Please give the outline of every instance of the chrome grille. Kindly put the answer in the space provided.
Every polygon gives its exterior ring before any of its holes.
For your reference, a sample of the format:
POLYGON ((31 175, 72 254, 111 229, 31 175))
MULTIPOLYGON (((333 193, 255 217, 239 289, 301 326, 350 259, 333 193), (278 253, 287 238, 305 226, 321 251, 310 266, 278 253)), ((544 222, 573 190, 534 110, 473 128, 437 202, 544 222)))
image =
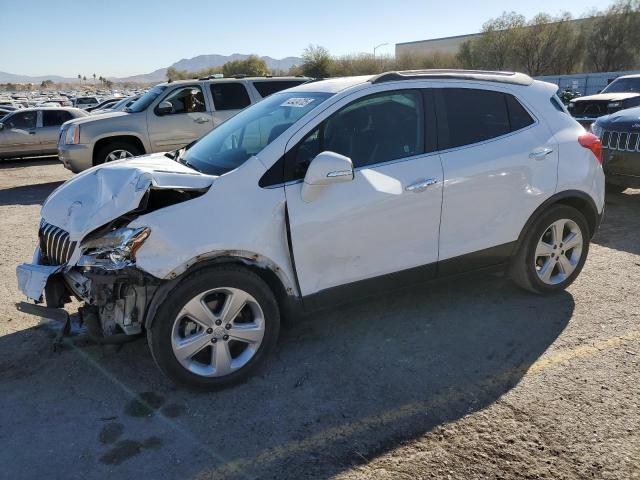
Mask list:
POLYGON ((603 147, 612 150, 634 152, 640 152, 640 132, 628 132, 608 131, 604 131, 601 138, 603 147))
POLYGON ((40 250, 43 257, 49 265, 61 265, 67 263, 75 247, 76 242, 71 242, 68 233, 63 229, 47 223, 43 220, 40 225, 39 232, 40 250))

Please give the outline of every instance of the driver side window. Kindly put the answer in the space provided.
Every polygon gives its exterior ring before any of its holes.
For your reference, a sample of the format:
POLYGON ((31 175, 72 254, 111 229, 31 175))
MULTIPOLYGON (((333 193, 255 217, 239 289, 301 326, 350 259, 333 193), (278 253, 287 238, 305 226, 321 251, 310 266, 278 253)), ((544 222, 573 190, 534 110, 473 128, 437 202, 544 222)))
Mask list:
POLYGON ((287 172, 286 181, 303 179, 311 160, 322 151, 331 151, 349 157, 356 168, 418 155, 425 151, 424 132, 424 115, 422 95, 418 90, 385 92, 361 98, 346 106, 332 115, 310 133, 286 155, 287 172))
POLYGON ((23 130, 33 129, 36 127, 37 111, 30 111, 28 112, 23 112, 17 113, 12 116, 8 119, 4 121, 5 126, 11 129, 25 129, 23 130))
POLYGON ((196 86, 189 86, 187 87, 177 89, 170 93, 161 103, 168 102, 172 105, 172 111, 167 115, 188 113, 205 112, 206 110, 205 102, 203 93, 200 87, 196 86))

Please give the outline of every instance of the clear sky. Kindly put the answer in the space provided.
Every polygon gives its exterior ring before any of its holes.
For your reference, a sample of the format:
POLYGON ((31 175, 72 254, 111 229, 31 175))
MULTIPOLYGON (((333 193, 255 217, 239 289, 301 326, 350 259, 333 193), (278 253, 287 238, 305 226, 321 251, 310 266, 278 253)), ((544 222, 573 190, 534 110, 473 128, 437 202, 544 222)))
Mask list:
POLYGON ((325 46, 334 55, 372 51, 374 45, 389 42, 377 52, 392 55, 395 43, 477 32, 486 20, 512 10, 530 17, 541 11, 556 15, 565 10, 579 17, 594 8, 606 8, 608 0, 549 0, 525 1, 489 0, 474 2, 451 0, 297 0, 179 0, 0 0, 0 26, 2 42, 0 49, 0 71, 29 75, 85 75, 124 76, 150 72, 184 58, 205 54, 253 53, 279 58, 299 55, 309 43, 325 46))

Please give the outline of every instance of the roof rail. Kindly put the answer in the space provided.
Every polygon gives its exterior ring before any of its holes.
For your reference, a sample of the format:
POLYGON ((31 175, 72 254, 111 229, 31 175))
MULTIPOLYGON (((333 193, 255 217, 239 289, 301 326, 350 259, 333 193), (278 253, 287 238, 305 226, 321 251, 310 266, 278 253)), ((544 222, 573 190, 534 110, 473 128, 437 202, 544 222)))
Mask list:
POLYGON ((520 85, 532 85, 533 79, 527 75, 520 73, 500 71, 467 70, 445 69, 425 69, 423 70, 418 70, 396 71, 386 72, 372 77, 369 81, 373 84, 395 81, 408 80, 439 79, 451 79, 474 80, 504 83, 520 85))

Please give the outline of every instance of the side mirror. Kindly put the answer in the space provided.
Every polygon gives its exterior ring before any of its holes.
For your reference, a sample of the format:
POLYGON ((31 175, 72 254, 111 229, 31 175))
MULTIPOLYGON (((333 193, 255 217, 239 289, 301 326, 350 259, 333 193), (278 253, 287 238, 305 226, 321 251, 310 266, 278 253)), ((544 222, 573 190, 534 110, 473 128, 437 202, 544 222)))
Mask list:
POLYGON ((155 113, 162 116, 163 115, 170 114, 173 110, 173 106, 170 102, 166 101, 162 101, 157 107, 156 106, 155 113))
POLYGON ((303 201, 308 203, 316 199, 326 187, 332 184, 352 181, 354 177, 353 167, 351 159, 335 152, 325 151, 317 155, 311 162, 307 170, 301 192, 303 201))

